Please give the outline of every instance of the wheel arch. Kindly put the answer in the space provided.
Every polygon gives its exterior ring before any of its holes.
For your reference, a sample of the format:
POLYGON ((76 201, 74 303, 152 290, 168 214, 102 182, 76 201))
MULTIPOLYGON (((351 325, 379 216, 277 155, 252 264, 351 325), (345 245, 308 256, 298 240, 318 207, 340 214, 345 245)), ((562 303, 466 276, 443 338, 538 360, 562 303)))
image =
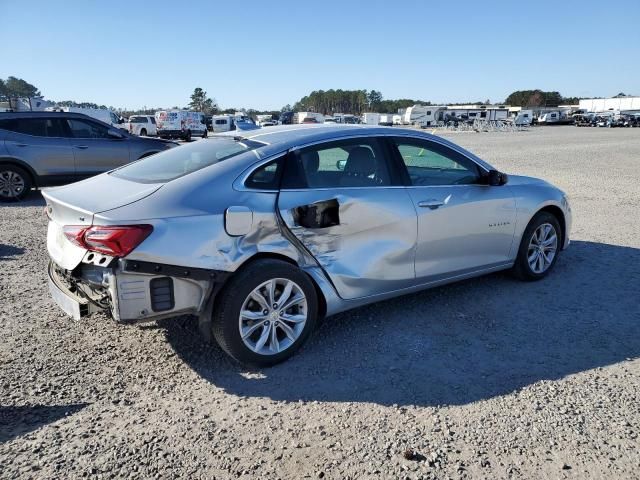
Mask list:
POLYGON ((560 235, 560 246, 564 245, 565 240, 566 236, 566 221, 564 213, 562 209, 555 205, 551 204, 541 208, 536 212, 532 218, 536 215, 541 212, 545 212, 550 214, 554 216, 558 221, 560 225, 561 230, 560 235))
POLYGON ((38 176, 34 169, 29 165, 25 162, 16 158, 12 157, 0 157, 0 164, 7 164, 16 166, 21 168, 25 170, 29 175, 31 180, 34 187, 38 187, 39 185, 38 176))

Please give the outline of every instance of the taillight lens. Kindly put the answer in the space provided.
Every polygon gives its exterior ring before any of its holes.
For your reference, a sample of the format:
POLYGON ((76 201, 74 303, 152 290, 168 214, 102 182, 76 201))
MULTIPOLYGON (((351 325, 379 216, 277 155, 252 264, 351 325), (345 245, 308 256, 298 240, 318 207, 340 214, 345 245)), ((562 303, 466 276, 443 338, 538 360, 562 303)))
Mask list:
POLYGON ((145 240, 153 230, 152 225, 128 225, 124 226, 64 226, 63 230, 66 238, 76 245, 88 250, 112 256, 123 257, 127 255, 145 240))

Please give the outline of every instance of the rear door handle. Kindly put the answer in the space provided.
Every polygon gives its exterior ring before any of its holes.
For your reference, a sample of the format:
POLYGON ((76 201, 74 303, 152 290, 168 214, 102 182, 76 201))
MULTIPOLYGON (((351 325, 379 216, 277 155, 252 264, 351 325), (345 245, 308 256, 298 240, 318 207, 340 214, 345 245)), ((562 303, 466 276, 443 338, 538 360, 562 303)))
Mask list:
POLYGON ((431 200, 427 200, 421 201, 418 202, 418 206, 424 208, 436 209, 443 205, 444 205, 444 201, 432 199, 431 200))
POLYGON ((86 145, 74 145, 74 148, 82 149, 86 149, 89 147, 86 145))

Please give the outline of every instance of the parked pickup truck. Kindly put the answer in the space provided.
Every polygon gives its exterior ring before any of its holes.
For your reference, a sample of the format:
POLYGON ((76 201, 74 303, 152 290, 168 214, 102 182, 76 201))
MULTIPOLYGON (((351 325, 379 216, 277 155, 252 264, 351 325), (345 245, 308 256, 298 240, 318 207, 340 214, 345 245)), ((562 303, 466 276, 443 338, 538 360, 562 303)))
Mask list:
POLYGON ((157 134, 156 121, 154 115, 135 115, 130 117, 128 122, 125 125, 127 131, 131 134, 141 136, 156 136, 157 134))

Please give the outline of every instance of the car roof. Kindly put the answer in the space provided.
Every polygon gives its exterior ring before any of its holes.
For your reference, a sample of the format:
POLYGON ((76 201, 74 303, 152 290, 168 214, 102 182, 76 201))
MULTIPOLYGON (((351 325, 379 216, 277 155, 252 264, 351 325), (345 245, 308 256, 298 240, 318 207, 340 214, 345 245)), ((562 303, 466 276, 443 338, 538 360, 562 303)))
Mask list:
POLYGON ((46 117, 66 117, 64 118, 72 117, 96 120, 95 118, 82 113, 71 112, 37 111, 39 112, 29 111, 24 112, 0 112, 0 118, 15 117, 37 118, 46 117))

